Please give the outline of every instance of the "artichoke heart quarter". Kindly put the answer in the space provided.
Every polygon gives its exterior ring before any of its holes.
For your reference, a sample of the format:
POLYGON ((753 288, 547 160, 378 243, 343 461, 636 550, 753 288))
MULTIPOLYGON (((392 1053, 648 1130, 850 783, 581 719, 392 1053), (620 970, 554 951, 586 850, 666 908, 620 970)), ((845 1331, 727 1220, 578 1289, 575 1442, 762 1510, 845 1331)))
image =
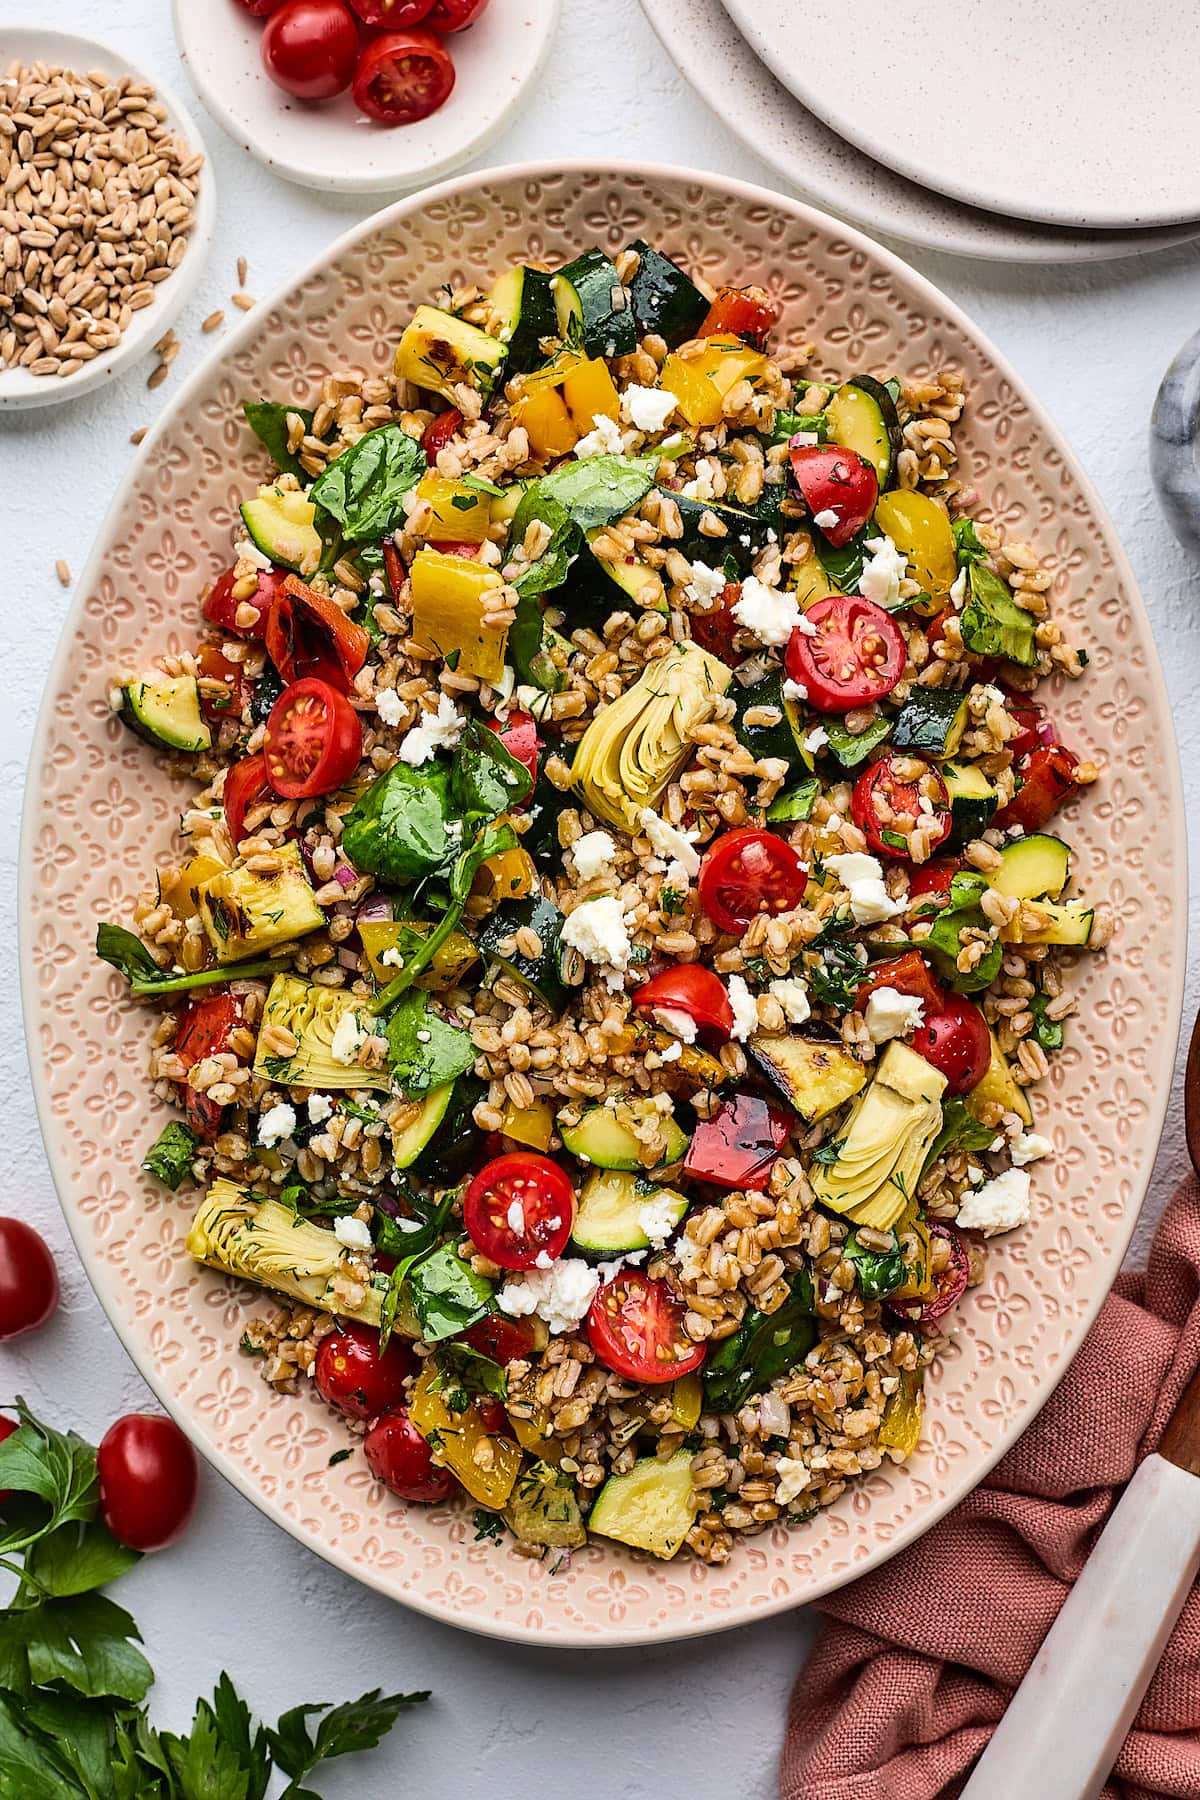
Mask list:
POLYGON ((835 1163, 814 1169, 811 1182, 819 1202, 872 1229, 887 1230, 894 1226, 915 1193, 928 1150, 941 1128, 945 1077, 905 1045, 893 1041, 880 1061, 873 1080, 852 1106, 835 1163))
POLYGON ((358 1259, 340 1243, 332 1230, 301 1218, 280 1203, 255 1194, 224 1178, 213 1183, 195 1216, 186 1241, 187 1252, 200 1263, 260 1285, 322 1311, 352 1318, 377 1329, 386 1277, 376 1286, 345 1278, 358 1259))
POLYGON ((732 670, 693 642, 684 642, 650 664, 632 686, 593 720, 579 744, 571 777, 593 815, 635 836, 641 830, 640 815, 647 807, 656 809, 667 786, 693 752, 693 730, 709 721, 732 679, 732 670))
POLYGON ((359 1020, 360 1007, 365 1013, 365 1002, 346 991, 322 987, 292 974, 282 973, 274 977, 265 1005, 253 1072, 276 1084, 329 1090, 370 1088, 384 1093, 393 1086, 388 1068, 367 1067, 359 1058, 359 1046, 371 1032, 370 1022, 359 1020), (285 1057, 264 1048, 263 1029, 272 1025, 283 1028, 297 1039, 295 1050, 285 1057), (349 1048, 350 1060, 344 1058, 349 1048))

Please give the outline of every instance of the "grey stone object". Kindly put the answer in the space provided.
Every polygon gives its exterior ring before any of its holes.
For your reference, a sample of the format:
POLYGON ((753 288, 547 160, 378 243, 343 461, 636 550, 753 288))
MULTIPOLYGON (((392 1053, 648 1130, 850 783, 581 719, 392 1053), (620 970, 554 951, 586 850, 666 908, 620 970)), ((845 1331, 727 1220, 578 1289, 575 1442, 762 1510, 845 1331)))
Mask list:
POLYGON ((1189 552, 1200 554, 1200 446, 1196 440, 1200 424, 1200 330, 1182 346, 1170 365, 1158 390, 1151 418, 1150 441, 1151 473, 1162 509, 1174 535, 1189 552))

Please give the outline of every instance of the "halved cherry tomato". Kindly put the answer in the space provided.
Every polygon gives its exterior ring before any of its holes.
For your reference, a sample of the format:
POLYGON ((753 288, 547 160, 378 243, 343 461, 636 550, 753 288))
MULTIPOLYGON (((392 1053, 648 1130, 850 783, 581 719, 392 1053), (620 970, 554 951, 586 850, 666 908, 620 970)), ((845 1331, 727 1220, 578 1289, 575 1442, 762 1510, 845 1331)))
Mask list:
POLYGON ((536 782, 538 771, 541 742, 536 721, 530 713, 515 709, 502 721, 490 718, 486 722, 487 726, 497 734, 508 753, 528 771, 532 779, 536 782))
POLYGON ((793 438, 789 453, 795 482, 815 521, 828 513, 836 515, 834 522, 817 526, 825 539, 834 548, 844 546, 866 525, 874 510, 878 496, 878 479, 874 467, 855 451, 842 447, 798 443, 793 438))
POLYGON ((313 590, 294 575, 288 575, 276 595, 269 614, 266 629, 266 649, 281 676, 289 682, 313 675, 345 691, 365 662, 370 641, 365 629, 348 618, 331 600, 313 590))
POLYGON ((96 1451, 100 1515, 111 1534, 126 1546, 144 1553, 160 1550, 177 1539, 190 1521, 198 1491, 199 1471, 196 1453, 179 1427, 163 1415, 139 1413, 120 1418, 106 1433, 96 1451))
POLYGON ((406 1380, 415 1372, 417 1362, 405 1342, 393 1336, 381 1354, 378 1333, 349 1322, 320 1341, 313 1377, 320 1396, 346 1416, 357 1419, 378 1417, 400 1401, 406 1380))
POLYGON ((221 681, 227 689, 227 695, 221 696, 210 695, 201 690, 201 710, 204 717, 212 723, 220 723, 223 719, 240 717, 245 696, 246 686, 242 665, 229 660, 214 645, 206 644, 200 647, 197 658, 199 676, 210 681, 221 681))
POLYGON ((928 1228, 931 1237, 945 1240, 950 1246, 949 1259, 934 1277, 935 1285, 933 1292, 927 1296, 905 1300, 890 1298, 885 1303, 890 1310, 909 1320, 925 1325, 939 1318, 960 1298, 966 1287, 969 1275, 969 1263, 962 1239, 954 1228, 939 1221, 929 1221, 928 1228))
POLYGON ((925 897, 935 901, 949 897, 953 876, 960 871, 960 860, 951 856, 933 859, 913 870, 909 880, 909 895, 910 901, 925 897))
POLYGON ((635 1006, 652 1011, 664 1009, 684 1014, 705 1034, 727 1041, 733 1030, 733 1012, 725 986, 716 974, 698 964, 680 964, 655 974, 639 988, 634 997, 635 1006))
POLYGON ((862 1011, 871 994, 880 988, 887 987, 920 1000, 927 1014, 938 1012, 945 1004, 945 995, 921 954, 911 949, 899 957, 871 965, 870 973, 856 988, 855 1007, 862 1011))
POLYGON ((548 1157, 532 1152, 511 1152, 489 1161, 470 1182, 462 1205, 466 1231, 479 1250, 499 1267, 515 1270, 531 1269, 543 1253, 553 1261, 562 1255, 572 1229, 575 1207, 574 1189, 566 1172, 548 1157))
POLYGON ((1020 728, 1017 734, 1008 739, 1005 746, 1015 762, 1027 755, 1040 745, 1048 747, 1057 745, 1059 741, 1056 727, 1045 708, 1028 696, 1006 690, 1004 694, 1006 708, 1020 728))
POLYGON ((941 1010, 927 1009, 925 1019, 910 1038, 911 1048, 946 1076, 949 1093, 959 1095, 968 1092, 982 1080, 990 1065, 991 1045, 987 1023, 980 1009, 962 996, 950 995, 944 999, 941 1010))
POLYGON ((751 285, 743 288, 725 287, 718 290, 696 332, 698 339, 721 335, 732 335, 748 340, 755 348, 761 348, 767 333, 779 318, 780 308, 761 287, 751 285))
POLYGON ((821 713, 841 713, 875 703, 892 691, 903 675, 907 661, 907 646, 903 633, 889 613, 861 596, 833 595, 815 602, 806 612, 803 624, 793 631, 784 657, 788 676, 806 688, 810 704, 821 713))
POLYGON ((364 24, 374 27, 385 27, 391 29, 405 29, 424 20, 434 0, 349 0, 355 11, 364 24))
POLYGON ((245 817, 248 810, 272 791, 268 780, 265 754, 261 753, 245 758, 228 768, 223 793, 223 801, 226 820, 231 838, 236 848, 245 834, 245 817))
POLYGON ((499 1312, 491 1312, 463 1333, 463 1341, 481 1354, 504 1366, 514 1361, 527 1359, 532 1353, 536 1342, 533 1330, 525 1321, 509 1319, 499 1312))
POLYGON ((1011 801, 994 816, 993 824, 1003 831, 1019 824, 1026 833, 1041 831, 1061 806, 1079 789, 1075 774, 1080 759, 1061 743, 1037 747, 1016 766, 1021 785, 1011 801))
POLYGON ((941 775, 930 765, 922 764, 921 781, 932 790, 927 796, 930 810, 924 814, 918 782, 897 774, 898 764, 920 762, 917 758, 890 754, 869 765, 856 780, 850 801, 854 822, 866 837, 874 855, 901 858, 908 857, 908 834, 922 815, 929 830, 930 848, 936 848, 950 833, 952 822, 948 793, 941 775))
POLYGON ((596 1292, 587 1316, 587 1334, 592 1349, 603 1365, 632 1381, 650 1384, 670 1382, 698 1368, 705 1359, 706 1345, 692 1341, 684 1329, 685 1308, 665 1281, 653 1279, 639 1270, 627 1267, 596 1292))
POLYGON ((433 1465, 431 1447, 413 1425, 406 1407, 399 1406, 382 1416, 363 1440, 364 1453, 372 1475, 398 1497, 413 1502, 432 1504, 449 1498, 458 1488, 457 1480, 449 1471, 433 1465))
POLYGON ((461 540, 438 542, 436 549, 440 554, 464 557, 470 559, 477 558, 481 547, 480 543, 461 540))
POLYGON ((257 590, 244 600, 235 599, 233 592, 236 581, 234 569, 230 568, 217 579, 200 606, 203 618, 223 631, 240 636, 260 639, 265 635, 267 616, 276 593, 287 577, 287 571, 276 569, 259 572, 257 590), (237 615, 242 608, 256 609, 257 618, 248 625, 237 623, 237 615))
POLYGON ((703 910, 721 931, 740 934, 759 914, 779 915, 798 906, 807 886, 807 870, 792 847, 777 834, 754 828, 744 828, 723 834, 705 851, 698 878, 698 893, 703 910))
POLYGON ((353 79, 359 44, 358 29, 353 15, 341 0, 291 0, 272 14, 263 36, 260 55, 268 78, 285 91, 304 100, 325 100, 343 91, 353 79))
POLYGON ((59 1302, 60 1289, 54 1258, 42 1235, 22 1219, 11 1217, 0 1218, 0 1341, 7 1341, 38 1329, 51 1317, 59 1302))
POLYGON ((953 605, 942 609, 929 620, 926 629, 926 635, 927 641, 931 648, 944 639, 946 626, 949 620, 957 616, 953 605))
MULTIPOLYGON (((187 1002, 176 1026, 174 1050, 187 1072, 202 1059, 227 1051, 232 1033, 242 1022, 243 1012, 241 999, 227 991, 194 997, 187 1002)), ((219 1135, 224 1111, 223 1107, 189 1084, 184 1089, 184 1104, 186 1120, 204 1141, 211 1142, 219 1135)))
POLYGON ((741 582, 729 582, 723 589, 712 606, 703 611, 693 611, 689 615, 692 638, 707 652, 730 664, 735 660, 734 637, 740 626, 732 611, 741 595, 741 582))
POLYGON ((436 415, 425 429, 421 439, 421 446, 430 465, 435 464, 440 450, 461 430, 464 420, 461 411, 456 408, 450 408, 436 415))
POLYGON ((724 1101, 712 1117, 697 1124, 684 1161, 683 1174, 728 1189, 766 1190, 771 1170, 791 1131, 791 1119, 781 1110, 757 1095, 739 1093, 724 1101))
POLYGON ((343 785, 356 770, 362 755, 362 731, 359 717, 343 694, 321 680, 309 678, 289 684, 275 705, 267 722, 264 744, 268 780, 276 792, 287 798, 308 798, 332 792, 343 785))
POLYGON ((431 29, 441 33, 456 33, 465 29, 478 20, 489 5, 489 0, 436 0, 426 20, 431 29))
POLYGON ((390 32, 367 44, 354 77, 353 102, 365 116, 387 125, 409 124, 429 116, 446 102, 455 84, 455 67, 441 40, 430 31, 420 28, 406 32, 390 32))

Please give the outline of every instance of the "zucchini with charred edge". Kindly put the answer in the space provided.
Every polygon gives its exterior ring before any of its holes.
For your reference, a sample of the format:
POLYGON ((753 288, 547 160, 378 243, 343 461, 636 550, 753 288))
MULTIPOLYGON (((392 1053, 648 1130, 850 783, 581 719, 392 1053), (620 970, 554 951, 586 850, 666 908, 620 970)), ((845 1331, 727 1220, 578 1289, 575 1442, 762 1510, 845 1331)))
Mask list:
POLYGON ((966 695, 959 690, 917 686, 912 689, 894 723, 892 741, 894 749, 928 756, 939 761, 952 758, 958 750, 968 721, 969 711, 966 695))
POLYGON ((323 927, 326 919, 307 877, 298 843, 287 843, 276 852, 279 868, 265 873, 245 867, 232 868, 200 884, 197 890, 198 912, 219 964, 234 963, 323 927))
POLYGON ((636 348, 637 328, 630 299, 609 256, 596 247, 582 254, 551 278, 560 336, 567 345, 581 347, 588 357, 614 357, 631 354, 636 348))
POLYGON ((642 1143, 633 1128, 644 1118, 651 1116, 663 1139, 663 1152, 655 1166, 664 1167, 678 1162, 687 1150, 689 1139, 671 1115, 658 1112, 653 1103, 639 1100, 617 1101, 589 1106, 576 1125, 564 1127, 561 1133, 564 1148, 584 1162, 606 1170, 641 1172, 645 1166, 641 1158, 642 1143))
POLYGON ((540 368, 548 359, 541 340, 555 338, 560 334, 552 289, 552 277, 546 272, 524 265, 517 265, 496 279, 490 293, 493 308, 502 320, 498 339, 507 346, 506 376, 511 377, 540 368))
POLYGON ((465 320, 426 304, 417 308, 398 345, 394 361, 394 374, 422 389, 440 394, 453 403, 457 385, 470 385, 486 398, 491 392, 506 354, 505 345, 465 320))
POLYGON ((560 943, 563 915, 550 900, 535 896, 502 903, 481 928, 477 941, 480 954, 494 961, 536 995, 555 1017, 561 1012, 567 1000, 567 988, 562 979, 560 943), (527 956, 518 951, 513 940, 522 928, 531 928, 540 940, 542 948, 536 956, 527 956))
POLYGON ((940 772, 945 783, 951 806, 952 830, 946 846, 948 850, 959 849, 983 834, 999 805, 999 792, 977 764, 961 764, 949 761, 942 765, 940 772))
POLYGON ((637 330, 642 335, 655 334, 661 337, 671 349, 692 336, 708 310, 708 302, 691 280, 676 263, 642 239, 637 239, 628 247, 639 256, 638 266, 628 285, 637 330))
POLYGON ((201 716, 198 684, 194 676, 169 677, 157 670, 120 687, 120 716, 137 734, 150 743, 178 751, 196 753, 211 747, 211 730, 201 716))
POLYGON ((804 745, 808 729, 799 703, 784 698, 782 673, 778 670, 771 670, 752 685, 743 687, 736 679, 733 690, 737 705, 733 728, 739 741, 756 759, 773 758, 792 764, 800 762, 810 773, 814 767, 814 756, 804 745), (752 724, 747 722, 747 713, 766 713, 766 717, 752 724))
POLYGON ((836 1110, 860 1091, 867 1081, 867 1068, 839 1043, 806 1039, 795 1035, 779 1037, 758 1035, 751 1038, 747 1046, 754 1061, 779 1090, 799 1117, 809 1124, 815 1123, 836 1110))

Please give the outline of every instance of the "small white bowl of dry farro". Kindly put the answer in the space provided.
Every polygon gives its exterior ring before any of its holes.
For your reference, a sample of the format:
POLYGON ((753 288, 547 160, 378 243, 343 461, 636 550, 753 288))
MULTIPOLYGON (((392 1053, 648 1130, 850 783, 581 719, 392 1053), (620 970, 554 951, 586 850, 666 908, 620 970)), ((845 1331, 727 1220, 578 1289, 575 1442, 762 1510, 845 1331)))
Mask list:
POLYGON ((221 1468, 314 1547, 396 1596, 481 1630, 594 1642, 706 1630, 820 1593, 890 1553, 979 1479, 1059 1376, 1119 1262, 1148 1173, 1179 1011, 1180 939, 1167 898, 1182 861, 1174 752, 1150 637, 1124 561, 1061 441, 956 311, 893 257, 789 200, 676 171, 522 170, 450 184, 361 228, 236 336, 178 398, 121 501, 89 577, 31 781, 31 868, 26 929, 43 960, 29 1021, 55 1048, 41 1100, 53 1162, 90 1270, 141 1366, 221 1468), (1140 839, 1131 843, 1123 750, 1137 736, 1140 839), (127 610, 116 631, 105 598, 115 555, 127 610))
POLYGON ((0 409, 37 408, 70 400, 105 383, 157 346, 169 349, 172 327, 200 277, 215 218, 215 188, 195 122, 175 98, 122 51, 87 38, 50 30, 4 27, 0 34, 0 236, 4 252, 0 283, 0 409))

